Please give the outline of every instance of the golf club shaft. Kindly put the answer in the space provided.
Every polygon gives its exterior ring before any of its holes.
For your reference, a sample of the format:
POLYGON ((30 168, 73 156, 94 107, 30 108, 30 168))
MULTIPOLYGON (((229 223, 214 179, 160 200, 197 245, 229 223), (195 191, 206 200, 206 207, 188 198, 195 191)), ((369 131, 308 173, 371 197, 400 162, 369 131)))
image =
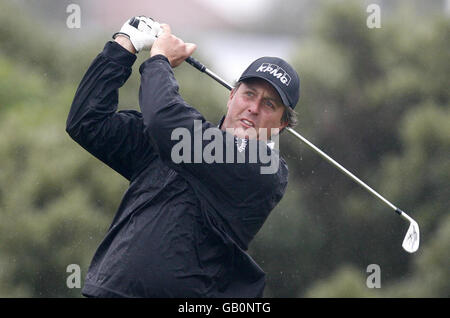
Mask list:
MULTIPOLYGON (((325 159, 337 168, 356 182, 374 196, 382 201, 391 208, 398 214, 410 222, 412 219, 406 213, 402 211, 366 184, 333 159, 290 127, 287 127, 286 130, 296 137, 325 159)), ((205 73, 212 78, 228 89, 231 90, 233 87, 224 80, 214 73, 201 63, 192 57, 188 57, 186 61, 200 71, 205 73)))
POLYGON ((212 78, 229 90, 232 90, 233 87, 224 80, 201 63, 197 60, 191 57, 188 57, 185 61, 200 71, 205 73, 212 78))
POLYGON ((297 132, 291 128, 287 126, 286 130, 299 139, 308 146, 325 159, 336 167, 342 172, 351 178, 361 186, 368 191, 377 198, 381 200, 390 207, 396 212, 401 215, 405 213, 399 209, 394 205, 362 181, 333 159, 297 132))

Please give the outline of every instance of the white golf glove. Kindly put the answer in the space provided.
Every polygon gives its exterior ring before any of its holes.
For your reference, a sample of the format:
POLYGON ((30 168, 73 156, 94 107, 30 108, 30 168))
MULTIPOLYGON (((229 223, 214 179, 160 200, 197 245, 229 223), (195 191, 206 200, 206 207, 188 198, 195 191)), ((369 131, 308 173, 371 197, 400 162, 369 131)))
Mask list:
POLYGON ((117 35, 123 35, 128 37, 132 43, 137 53, 143 50, 150 50, 151 47, 156 39, 163 31, 159 23, 150 18, 143 16, 131 17, 127 22, 126 21, 120 30, 113 35, 113 39, 115 39, 117 35))

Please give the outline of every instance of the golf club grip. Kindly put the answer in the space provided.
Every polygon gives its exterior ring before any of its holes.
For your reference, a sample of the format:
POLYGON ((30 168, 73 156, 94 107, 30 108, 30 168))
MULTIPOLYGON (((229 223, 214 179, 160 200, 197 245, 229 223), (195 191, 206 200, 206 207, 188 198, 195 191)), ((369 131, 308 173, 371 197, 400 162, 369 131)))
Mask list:
POLYGON ((192 57, 188 57, 186 60, 186 62, 190 64, 199 70, 199 71, 204 72, 205 72, 206 68, 204 65, 197 60, 192 57))

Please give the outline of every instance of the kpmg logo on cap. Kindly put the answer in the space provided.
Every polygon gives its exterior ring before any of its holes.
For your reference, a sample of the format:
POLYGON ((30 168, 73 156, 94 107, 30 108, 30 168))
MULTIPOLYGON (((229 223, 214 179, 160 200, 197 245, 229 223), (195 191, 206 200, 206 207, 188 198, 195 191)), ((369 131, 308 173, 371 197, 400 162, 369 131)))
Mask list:
POLYGON ((268 73, 279 79, 281 82, 287 86, 289 86, 289 84, 291 80, 291 78, 287 72, 279 66, 275 64, 266 63, 262 63, 260 67, 255 71, 258 72, 268 73))

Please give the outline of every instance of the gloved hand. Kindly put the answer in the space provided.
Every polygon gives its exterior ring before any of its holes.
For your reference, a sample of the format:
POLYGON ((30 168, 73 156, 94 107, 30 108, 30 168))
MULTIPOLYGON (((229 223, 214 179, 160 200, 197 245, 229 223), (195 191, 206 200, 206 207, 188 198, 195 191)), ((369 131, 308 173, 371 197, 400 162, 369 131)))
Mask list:
POLYGON ((162 33, 162 30, 159 23, 150 18, 143 16, 136 16, 138 17, 133 17, 126 21, 120 30, 113 35, 113 39, 115 39, 117 35, 123 35, 128 37, 132 43, 137 53, 143 50, 149 50, 158 36, 162 33))

